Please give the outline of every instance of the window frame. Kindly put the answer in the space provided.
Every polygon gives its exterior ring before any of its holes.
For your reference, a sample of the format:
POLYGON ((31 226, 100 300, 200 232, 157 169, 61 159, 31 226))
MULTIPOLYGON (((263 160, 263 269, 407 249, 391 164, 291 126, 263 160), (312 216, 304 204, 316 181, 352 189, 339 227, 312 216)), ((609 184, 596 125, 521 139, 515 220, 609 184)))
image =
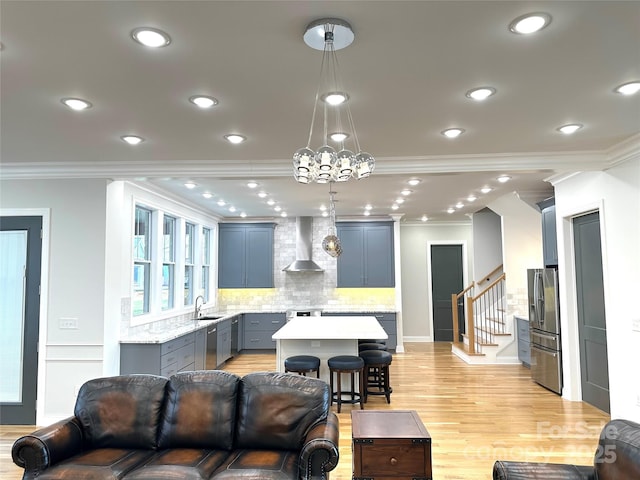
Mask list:
POLYGON ((152 293, 152 261, 154 249, 153 248, 153 211, 150 209, 141 205, 136 205, 134 211, 133 233, 131 242, 132 250, 133 264, 131 284, 132 296, 131 315, 134 317, 139 317, 151 312, 152 303, 151 299, 152 293), (136 309, 137 302, 136 285, 141 281, 135 278, 139 276, 140 268, 142 269, 142 306, 141 310, 136 309), (144 233, 140 235, 139 231, 141 225, 145 225, 144 233), (142 212, 146 217, 142 223, 139 216, 142 212), (144 241, 139 242, 141 235, 144 241), (140 249, 142 243, 142 251, 140 249))

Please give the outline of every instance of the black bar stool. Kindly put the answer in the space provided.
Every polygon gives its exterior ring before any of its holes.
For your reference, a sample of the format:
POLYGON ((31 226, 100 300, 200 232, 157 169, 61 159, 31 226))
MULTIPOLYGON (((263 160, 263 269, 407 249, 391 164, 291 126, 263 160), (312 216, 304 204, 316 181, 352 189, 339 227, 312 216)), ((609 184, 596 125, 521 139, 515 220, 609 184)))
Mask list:
POLYGON ((347 355, 333 356, 327 360, 330 371, 331 406, 335 401, 337 404, 337 410, 339 414, 343 403, 353 404, 360 403, 360 409, 364 408, 363 402, 364 382, 364 360, 359 356, 347 355), (343 393, 341 386, 341 373, 346 373, 350 374, 351 380, 351 390, 343 393), (355 377, 356 373, 358 377, 358 392, 355 391, 355 377), (334 391, 334 372, 337 376, 337 389, 334 391), (343 395, 350 395, 350 399, 344 400, 343 395))
POLYGON ((364 362, 364 384, 363 388, 364 400, 366 403, 369 395, 385 395, 388 405, 390 402, 390 395, 392 392, 389 382, 389 366, 392 361, 392 355, 388 352, 380 350, 367 350, 361 352, 360 355, 364 362))
POLYGON ((301 375, 306 376, 306 373, 316 372, 316 377, 320 378, 319 370, 320 364, 320 360, 318 357, 307 355, 299 355, 286 358, 284 362, 285 372, 293 372, 301 375))
POLYGON ((367 342, 363 343, 359 343, 358 347, 359 353, 360 353, 367 350, 374 350, 387 351, 387 348, 385 344, 383 344, 375 342, 367 342))

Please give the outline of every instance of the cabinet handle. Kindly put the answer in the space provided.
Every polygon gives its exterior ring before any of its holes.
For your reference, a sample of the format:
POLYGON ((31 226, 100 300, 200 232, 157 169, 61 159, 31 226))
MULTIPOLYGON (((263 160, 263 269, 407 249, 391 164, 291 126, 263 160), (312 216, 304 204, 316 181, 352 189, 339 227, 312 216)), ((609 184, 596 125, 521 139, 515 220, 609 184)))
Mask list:
POLYGON ((396 466, 398 462, 398 461, 395 457, 391 457, 390 462, 390 463, 392 466, 396 466))

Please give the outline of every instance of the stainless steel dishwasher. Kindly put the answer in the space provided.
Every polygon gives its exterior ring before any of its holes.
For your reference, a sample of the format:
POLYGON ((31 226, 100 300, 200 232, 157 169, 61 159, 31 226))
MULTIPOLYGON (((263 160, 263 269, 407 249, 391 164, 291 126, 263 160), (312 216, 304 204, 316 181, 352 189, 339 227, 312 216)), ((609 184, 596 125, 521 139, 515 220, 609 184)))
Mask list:
POLYGON ((207 327, 206 350, 206 355, 205 368, 208 370, 213 370, 217 369, 217 324, 213 324, 207 327))

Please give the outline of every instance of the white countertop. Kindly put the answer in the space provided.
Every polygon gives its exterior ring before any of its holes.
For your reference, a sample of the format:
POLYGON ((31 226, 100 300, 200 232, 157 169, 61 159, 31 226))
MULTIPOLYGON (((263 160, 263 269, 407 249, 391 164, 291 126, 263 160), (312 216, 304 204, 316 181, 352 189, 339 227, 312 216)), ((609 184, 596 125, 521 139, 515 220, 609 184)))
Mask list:
POLYGON ((388 335, 374 316, 318 316, 314 317, 295 317, 273 334, 272 339, 277 340, 339 340, 362 339, 387 339, 388 335))

